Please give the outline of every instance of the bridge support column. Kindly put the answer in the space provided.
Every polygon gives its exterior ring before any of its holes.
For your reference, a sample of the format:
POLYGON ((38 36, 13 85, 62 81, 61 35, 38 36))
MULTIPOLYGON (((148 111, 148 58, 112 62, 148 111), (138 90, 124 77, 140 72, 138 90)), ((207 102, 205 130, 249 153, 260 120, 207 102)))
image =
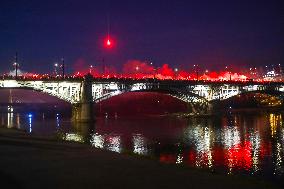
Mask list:
POLYGON ((211 115, 215 114, 214 113, 214 105, 213 104, 209 102, 207 107, 206 114, 211 115))
POLYGON ((218 115, 218 114, 222 113, 223 109, 221 105, 221 104, 220 100, 213 100, 215 101, 211 101, 208 105, 208 114, 214 115, 218 115))
POLYGON ((91 136, 94 132, 95 126, 93 122, 72 122, 72 132, 76 133, 77 134, 82 137, 83 141, 81 142, 88 143, 89 143, 91 138, 91 136))
POLYGON ((72 111, 72 120, 78 122, 90 122, 94 120, 93 111, 93 104, 92 87, 92 83, 93 79, 92 75, 89 74, 84 77, 84 81, 82 82, 81 91, 81 95, 80 102, 75 104, 73 104, 72 111))
POLYGON ((216 113, 215 110, 215 105, 209 102, 207 102, 205 106, 204 104, 199 104, 187 103, 188 111, 191 113, 189 114, 196 115, 208 115, 206 116, 214 115, 216 113))

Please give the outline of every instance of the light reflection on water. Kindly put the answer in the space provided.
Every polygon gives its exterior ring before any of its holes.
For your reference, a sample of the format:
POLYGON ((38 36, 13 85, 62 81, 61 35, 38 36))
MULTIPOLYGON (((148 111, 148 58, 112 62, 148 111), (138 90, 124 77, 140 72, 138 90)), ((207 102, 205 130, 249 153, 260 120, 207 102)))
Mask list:
POLYGON ((141 155, 147 155, 148 153, 147 142, 146 144, 147 140, 143 135, 139 134, 133 134, 132 138, 133 144, 133 153, 141 155))
POLYGON ((161 161, 167 163, 186 164, 190 166, 204 168, 214 171, 224 172, 227 174, 245 174, 262 176, 270 178, 283 178, 284 172, 284 166, 283 162, 284 154, 283 148, 284 144, 284 130, 282 121, 282 115, 278 113, 271 113, 260 115, 252 115, 248 116, 239 114, 227 116, 216 119, 203 118, 201 119, 193 119, 165 117, 151 117, 123 118, 110 119, 108 118, 97 118, 96 124, 88 125, 80 125, 72 123, 69 117, 61 117, 59 113, 55 112, 51 115, 46 113, 40 114, 31 114, 28 112, 20 112, 11 111, 1 114, 1 124, 5 125, 9 128, 19 128, 24 130, 28 133, 33 133, 43 135, 59 135, 63 140, 87 143, 96 148, 104 149, 120 153, 127 152, 131 152, 135 154, 155 157, 161 161))

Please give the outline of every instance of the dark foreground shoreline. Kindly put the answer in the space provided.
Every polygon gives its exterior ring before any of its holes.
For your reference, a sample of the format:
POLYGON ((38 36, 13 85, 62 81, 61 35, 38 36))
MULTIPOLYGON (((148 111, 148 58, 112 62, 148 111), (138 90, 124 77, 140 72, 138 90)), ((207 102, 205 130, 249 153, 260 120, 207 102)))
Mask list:
POLYGON ((272 183, 247 177, 219 175, 192 168, 160 163, 149 159, 100 150, 91 147, 87 145, 81 144, 57 141, 52 139, 27 135, 25 132, 12 129, 0 128, 0 174, 1 186, 6 186, 10 188, 94 188, 173 188, 225 188, 234 189, 247 188, 251 189, 256 188, 278 188, 272 183))

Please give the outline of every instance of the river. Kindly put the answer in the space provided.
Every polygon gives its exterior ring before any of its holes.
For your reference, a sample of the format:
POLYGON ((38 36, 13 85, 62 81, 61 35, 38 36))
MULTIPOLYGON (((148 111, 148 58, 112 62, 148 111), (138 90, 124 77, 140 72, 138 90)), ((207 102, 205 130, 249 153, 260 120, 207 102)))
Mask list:
POLYGON ((106 115, 97 117, 95 122, 89 125, 80 125, 72 123, 70 117, 70 110, 56 108, 48 110, 44 109, 35 111, 31 108, 24 106, 18 107, 8 106, 1 107, 0 124, 9 128, 17 128, 33 135, 55 137, 64 140, 87 143, 97 148, 123 153, 135 154, 153 158, 163 163, 184 164, 188 166, 206 169, 211 172, 216 172, 224 174, 240 175, 248 175, 281 183, 284 175, 284 133, 283 118, 284 114, 278 112, 251 114, 243 113, 228 114, 212 118, 190 118, 167 116, 160 116, 156 115, 150 116, 125 116, 121 117, 116 115, 110 116, 106 115))

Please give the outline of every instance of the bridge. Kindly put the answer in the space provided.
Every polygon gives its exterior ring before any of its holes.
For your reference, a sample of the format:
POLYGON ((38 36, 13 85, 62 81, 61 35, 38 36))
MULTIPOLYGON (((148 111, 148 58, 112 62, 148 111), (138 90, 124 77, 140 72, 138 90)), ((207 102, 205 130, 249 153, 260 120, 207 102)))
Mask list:
POLYGON ((35 90, 55 96, 72 104, 75 113, 73 116, 74 120, 85 121, 92 120, 92 104, 99 102, 120 94, 127 92, 141 91, 158 92, 167 94, 179 99, 187 103, 193 113, 206 114, 212 112, 212 105, 214 101, 220 101, 248 92, 254 92, 271 93, 271 91, 280 93, 284 92, 284 83, 280 82, 269 82, 237 81, 199 81, 167 80, 145 79, 102 79, 94 78, 89 74, 82 78, 46 79, 42 80, 26 79, 4 79, 0 81, 0 88, 19 88, 35 90))

